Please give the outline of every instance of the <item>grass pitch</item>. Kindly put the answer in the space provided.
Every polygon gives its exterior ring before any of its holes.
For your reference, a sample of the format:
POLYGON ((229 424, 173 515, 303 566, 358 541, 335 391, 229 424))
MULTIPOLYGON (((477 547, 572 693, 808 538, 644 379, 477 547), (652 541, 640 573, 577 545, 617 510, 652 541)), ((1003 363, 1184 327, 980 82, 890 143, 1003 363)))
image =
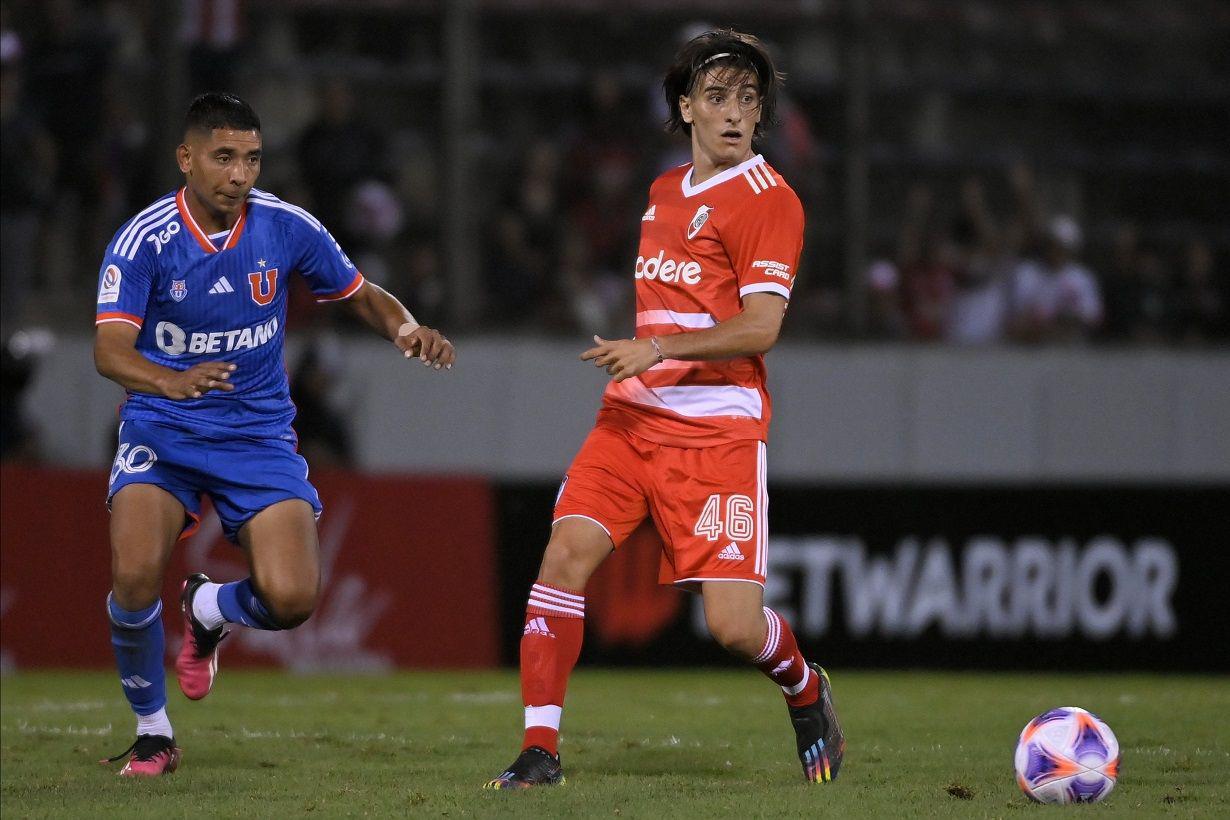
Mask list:
POLYGON ((520 738, 520 708, 516 673, 405 673, 381 677, 315 677, 225 671, 207 701, 190 703, 174 690, 169 708, 185 758, 177 774, 154 781, 129 781, 96 763, 131 742, 133 724, 113 675, 100 673, 23 674, 5 677, 0 692, 0 807, 6 817, 302 817, 365 816, 780 817, 1021 816, 1064 809, 1031 805, 1019 792, 1012 777, 1012 748, 1026 720, 1052 706, 1080 705, 1099 713, 1116 732, 1123 749, 1123 777, 1106 802, 1069 811, 1148 816, 1230 816, 1230 684, 1223 678, 1119 675, 1076 676, 833 672, 834 691, 850 744, 840 780, 820 787, 803 782, 781 696, 761 677, 747 670, 605 671, 581 667, 572 682, 564 725, 565 787, 518 793, 484 792, 479 787, 514 758, 520 738))

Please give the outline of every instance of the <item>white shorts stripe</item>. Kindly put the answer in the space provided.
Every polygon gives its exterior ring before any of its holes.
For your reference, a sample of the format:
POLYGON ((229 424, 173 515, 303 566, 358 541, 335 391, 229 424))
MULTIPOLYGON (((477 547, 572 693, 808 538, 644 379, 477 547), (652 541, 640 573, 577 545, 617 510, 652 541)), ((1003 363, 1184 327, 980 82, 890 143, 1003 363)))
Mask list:
POLYGON ((666 310, 650 310, 637 313, 635 324, 639 327, 643 325, 670 324, 688 328, 707 328, 715 326, 716 322, 710 313, 689 313, 666 310))
POLYGON ((756 496, 756 567, 756 575, 769 575, 769 447, 762 441, 758 441, 756 448, 756 496))
POLYGON ((590 521, 600 528, 606 533, 608 537, 613 539, 608 528, 601 522, 589 516, 578 514, 568 514, 552 520, 552 526, 566 519, 573 518, 578 518, 590 521))
POLYGON ((702 577, 698 576, 679 579, 672 582, 673 585, 726 582, 745 583, 751 583, 764 588, 764 583, 755 579, 745 578, 711 577, 702 577))

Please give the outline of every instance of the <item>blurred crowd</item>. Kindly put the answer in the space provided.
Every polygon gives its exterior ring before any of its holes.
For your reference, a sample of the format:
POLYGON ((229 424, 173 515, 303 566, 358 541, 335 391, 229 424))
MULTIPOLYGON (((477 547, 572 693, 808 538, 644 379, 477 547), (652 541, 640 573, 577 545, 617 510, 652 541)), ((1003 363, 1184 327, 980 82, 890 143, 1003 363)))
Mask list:
POLYGON ((872 261, 866 271, 868 334, 872 338, 972 345, 1095 342, 1153 344, 1208 345, 1230 340, 1230 299, 1224 274, 1214 270, 1214 253, 1209 241, 1196 236, 1168 249, 1142 242, 1137 227, 1125 221, 1098 255, 1087 252, 1083 228, 1071 215, 1044 213, 1029 169, 1018 165, 1001 186, 1010 192, 1011 207, 999 214, 990 207, 982 178, 965 178, 950 207, 941 207, 931 187, 922 184, 910 190, 897 244, 872 261))
MULTIPOLYGON (((250 98, 266 121, 267 161, 261 186, 310 209, 329 227, 368 276, 398 292, 425 322, 448 323, 455 300, 472 300, 476 319, 469 329, 556 334, 627 333, 632 315, 631 266, 648 185, 657 173, 688 158, 685 141, 663 134, 658 73, 679 41, 705 26, 681 26, 637 57, 637 72, 600 54, 580 77, 547 61, 552 34, 535 32, 512 57, 526 84, 571 78, 539 108, 501 76, 484 79, 477 129, 469 146, 476 158, 474 257, 482 286, 479 293, 453 293, 439 205, 447 146, 441 145, 438 55, 430 31, 382 39, 328 23, 297 30, 282 16, 251 23, 256 4, 235 0, 184 0, 175 19, 186 93, 227 86, 250 98), (398 82, 419 72, 431 94, 398 82)), ((824 50, 805 40, 810 51, 782 49, 819 91, 790 93, 780 106, 781 121, 761 150, 801 194, 809 215, 808 243, 787 333, 799 338, 941 342, 969 345, 1060 343, 1219 344, 1230 338, 1225 236, 1150 231, 1152 212, 1090 226, 1073 201, 1051 204, 1025 162, 1003 161, 960 178, 932 179, 921 169, 910 187, 874 196, 869 265, 852 277, 843 243, 840 126, 813 98, 826 99, 824 50)), ((103 243, 126 218, 175 183, 166 127, 152 116, 178 121, 184 100, 156 107, 160 66, 154 47, 166 6, 147 2, 56 0, 36 3, 0 2, 3 75, 3 337, 32 324, 82 332, 103 243)), ((914 142, 925 146, 933 106, 924 99, 914 142)), ((300 293, 293 316, 323 323, 300 293)))

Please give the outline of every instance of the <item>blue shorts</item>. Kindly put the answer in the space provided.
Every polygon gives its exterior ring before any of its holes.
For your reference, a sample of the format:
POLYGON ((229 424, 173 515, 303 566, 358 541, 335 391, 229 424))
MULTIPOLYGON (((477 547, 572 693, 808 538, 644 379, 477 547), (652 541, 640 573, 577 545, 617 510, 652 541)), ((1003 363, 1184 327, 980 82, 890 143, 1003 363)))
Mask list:
POLYGON ((111 469, 108 503, 120 489, 131 484, 151 484, 167 491, 183 504, 188 517, 182 538, 194 531, 201 517, 201 494, 208 494, 213 501, 227 539, 237 543, 239 528, 263 509, 283 500, 298 498, 308 502, 319 517, 322 507, 317 492, 307 479, 308 465, 291 442, 277 439, 251 439, 238 437, 231 439, 204 438, 179 427, 142 420, 127 420, 120 424, 118 450, 111 469))

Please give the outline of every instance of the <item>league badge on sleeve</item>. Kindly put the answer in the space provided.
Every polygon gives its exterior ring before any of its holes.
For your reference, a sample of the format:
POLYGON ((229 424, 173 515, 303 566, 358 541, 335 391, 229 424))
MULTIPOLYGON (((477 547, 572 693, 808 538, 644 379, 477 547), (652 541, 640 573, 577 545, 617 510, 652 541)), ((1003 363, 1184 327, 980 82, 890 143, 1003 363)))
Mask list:
POLYGON ((171 297, 177 302, 181 302, 186 297, 187 293, 186 280, 172 280, 169 292, 171 297))
POLYGON ((97 302, 98 304, 115 303, 119 301, 122 273, 118 266, 111 264, 106 267, 102 277, 97 302))

